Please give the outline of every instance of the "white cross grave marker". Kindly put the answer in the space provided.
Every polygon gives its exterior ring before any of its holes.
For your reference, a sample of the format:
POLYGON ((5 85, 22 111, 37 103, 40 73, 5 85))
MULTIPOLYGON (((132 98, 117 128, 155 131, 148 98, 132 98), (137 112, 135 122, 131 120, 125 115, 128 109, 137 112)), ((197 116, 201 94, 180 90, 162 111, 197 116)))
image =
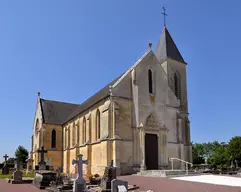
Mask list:
POLYGON ((73 192, 78 192, 83 191, 86 187, 86 183, 84 179, 83 178, 83 164, 88 164, 88 160, 83 160, 83 155, 81 154, 78 155, 78 160, 73 159, 72 161, 72 165, 78 164, 76 165, 78 165, 78 175, 75 181, 74 180, 73 192))

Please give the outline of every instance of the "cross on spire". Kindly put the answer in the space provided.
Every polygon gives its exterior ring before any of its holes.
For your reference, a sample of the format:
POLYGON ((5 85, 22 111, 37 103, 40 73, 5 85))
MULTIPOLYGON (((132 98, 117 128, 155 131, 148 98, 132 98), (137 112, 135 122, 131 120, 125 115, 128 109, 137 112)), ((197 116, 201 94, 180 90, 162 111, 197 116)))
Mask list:
POLYGON ((7 162, 7 158, 10 157, 6 154, 3 156, 5 160, 5 162, 7 162))
POLYGON ((163 13, 162 13, 164 16, 164 27, 166 27, 166 16, 169 16, 166 14, 166 10, 163 6, 163 13))

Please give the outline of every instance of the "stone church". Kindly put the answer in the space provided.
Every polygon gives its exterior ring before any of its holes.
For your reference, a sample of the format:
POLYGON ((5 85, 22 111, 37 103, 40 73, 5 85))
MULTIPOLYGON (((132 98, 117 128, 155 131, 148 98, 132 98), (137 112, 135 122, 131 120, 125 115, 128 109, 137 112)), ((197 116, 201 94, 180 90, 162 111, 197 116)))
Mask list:
MULTIPOLYGON (((187 64, 180 53, 169 32, 166 27, 164 27, 157 47, 155 52, 150 48, 141 58, 124 73, 107 85, 102 89, 81 104, 75 104, 45 99, 40 97, 40 92, 38 95, 33 129, 31 153, 31 158, 33 161, 33 166, 37 165, 40 160, 40 154, 36 151, 43 146, 49 152, 45 154, 45 158, 51 158, 54 168, 62 168, 64 173, 76 173, 76 167, 72 165, 72 159, 76 159, 78 154, 83 154, 84 159, 88 159, 88 165, 83 167, 86 174, 93 174, 98 173, 102 175, 105 167, 113 160, 119 174, 127 174, 137 172, 141 170, 167 169, 170 168, 170 163, 169 158, 175 157, 192 163, 192 150, 190 140, 190 122, 188 118, 187 80, 186 75, 186 68, 187 64)), ((175 169, 181 168, 181 163, 174 163, 175 169)))

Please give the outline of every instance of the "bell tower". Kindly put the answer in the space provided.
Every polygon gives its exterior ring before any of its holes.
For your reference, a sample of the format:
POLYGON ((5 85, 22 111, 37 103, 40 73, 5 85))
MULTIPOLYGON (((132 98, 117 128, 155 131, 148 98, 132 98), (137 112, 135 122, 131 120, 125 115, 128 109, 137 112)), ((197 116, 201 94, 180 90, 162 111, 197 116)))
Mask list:
POLYGON ((155 54, 157 58, 167 75, 168 83, 169 86, 175 96, 177 103, 179 104, 178 109, 177 119, 182 133, 182 136, 179 143, 184 145, 185 151, 185 160, 192 162, 191 148, 190 135, 190 123, 188 117, 188 109, 187 86, 187 81, 186 68, 187 64, 183 58, 177 47, 168 30, 166 26, 166 22, 165 20, 166 14, 164 8, 164 27, 159 41, 156 49, 155 54))

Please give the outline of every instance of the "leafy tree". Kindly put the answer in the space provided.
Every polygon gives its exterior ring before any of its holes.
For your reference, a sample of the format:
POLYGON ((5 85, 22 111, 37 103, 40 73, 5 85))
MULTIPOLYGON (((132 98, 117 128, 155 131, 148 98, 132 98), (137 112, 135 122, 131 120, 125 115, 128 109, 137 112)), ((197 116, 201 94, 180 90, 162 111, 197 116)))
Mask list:
POLYGON ((227 144, 223 142, 218 145, 214 146, 215 148, 215 150, 210 158, 210 160, 211 164, 215 166, 220 165, 222 166, 227 164, 228 162, 227 146, 227 144))
POLYGON ((230 157, 231 162, 232 161, 236 160, 240 161, 241 159, 241 137, 239 136, 235 136, 237 137, 233 137, 229 142, 227 146, 227 153, 230 157))
POLYGON ((214 142, 203 143, 204 152, 204 156, 202 156, 209 159, 221 145, 218 141, 214 141, 214 142))
POLYGON ((10 158, 7 160, 7 164, 14 164, 15 158, 10 158))
POLYGON ((196 164, 201 164, 205 162, 205 158, 209 159, 208 160, 208 163, 210 163, 214 165, 217 165, 227 163, 227 155, 226 151, 225 153, 223 152, 227 150, 226 149, 226 145, 224 142, 220 143, 217 141, 213 141, 215 142, 199 143, 195 143, 193 146, 193 163, 196 164))
POLYGON ((193 162, 195 164, 199 164, 204 163, 204 159, 203 157, 204 153, 204 149, 202 144, 196 143, 194 144, 192 144, 192 148, 193 162))
POLYGON ((21 162, 25 163, 28 158, 29 153, 27 149, 26 149, 22 146, 18 146, 18 147, 15 152, 15 155, 16 159, 20 160, 21 162))

